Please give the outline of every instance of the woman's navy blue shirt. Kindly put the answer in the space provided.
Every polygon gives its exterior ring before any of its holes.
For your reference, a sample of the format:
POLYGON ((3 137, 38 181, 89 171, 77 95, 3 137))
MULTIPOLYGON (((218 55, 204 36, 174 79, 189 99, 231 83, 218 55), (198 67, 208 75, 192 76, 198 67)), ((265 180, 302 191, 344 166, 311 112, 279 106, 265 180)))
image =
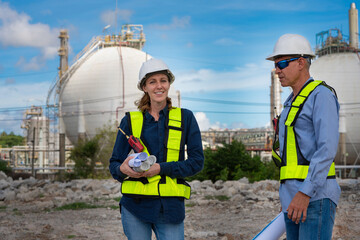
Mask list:
MULTIPOLYGON (((151 155, 155 155, 160 166, 160 175, 165 175, 174 178, 183 178, 194 175, 203 169, 204 161, 204 156, 202 146, 200 131, 196 120, 192 112, 186 109, 182 109, 182 118, 184 128, 183 132, 187 154, 187 160, 182 153, 178 162, 164 162, 164 141, 166 125, 166 118, 168 111, 167 106, 159 112, 159 120, 157 121, 147 112, 145 112, 142 134, 151 155)), ((152 199, 146 198, 136 199, 124 196, 123 195, 120 204, 137 217, 145 222, 156 223, 161 210, 169 223, 179 223, 183 221, 185 217, 184 199, 180 198, 156 198, 152 199)), ((122 182, 126 176, 120 170, 120 166, 127 157, 131 149, 126 138, 122 133, 118 132, 109 166, 110 172, 114 179, 122 182)), ((126 115, 121 121, 120 127, 128 136, 131 133, 126 115)))

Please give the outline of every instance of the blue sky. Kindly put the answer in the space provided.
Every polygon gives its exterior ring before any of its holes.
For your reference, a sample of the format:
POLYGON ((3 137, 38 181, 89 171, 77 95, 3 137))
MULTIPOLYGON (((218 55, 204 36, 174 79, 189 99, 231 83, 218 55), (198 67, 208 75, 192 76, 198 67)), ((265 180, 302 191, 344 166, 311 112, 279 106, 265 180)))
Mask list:
MULTIPOLYGON (((360 7, 360 1, 335 0, 331 1, 320 0, 316 1, 303 0, 275 1, 262 0, 254 1, 232 0, 223 1, 207 0, 176 0, 166 1, 154 0, 150 1, 140 0, 125 1, 117 0, 118 12, 117 27, 127 23, 143 25, 147 41, 143 50, 153 56, 164 60, 176 76, 173 87, 181 91, 182 106, 191 110, 195 113, 202 129, 213 128, 246 128, 263 127, 269 124, 270 98, 270 73, 274 63, 264 60, 270 54, 276 41, 282 34, 289 33, 300 34, 307 37, 314 49, 316 42, 316 33, 333 28, 340 28, 344 35, 348 35, 348 11, 352 2, 360 7)), ((70 60, 83 49, 93 36, 101 35, 104 27, 111 23, 110 32, 115 32, 115 18, 116 0, 32 0, 0 0, 0 131, 23 133, 20 127, 23 110, 32 105, 45 105, 49 87, 56 77, 59 60, 57 53, 59 46, 59 30, 65 28, 69 30, 70 60)), ((285 90, 283 98, 290 92, 285 90)))

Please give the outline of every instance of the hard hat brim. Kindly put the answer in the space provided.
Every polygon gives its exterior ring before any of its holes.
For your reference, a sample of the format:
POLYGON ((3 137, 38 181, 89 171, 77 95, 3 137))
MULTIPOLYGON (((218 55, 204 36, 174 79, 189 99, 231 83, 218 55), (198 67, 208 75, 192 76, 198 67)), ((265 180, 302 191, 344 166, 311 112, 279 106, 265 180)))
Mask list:
POLYGON ((285 56, 294 56, 307 57, 311 59, 315 58, 315 55, 313 54, 303 54, 295 53, 291 54, 287 53, 285 55, 285 53, 283 54, 272 54, 267 57, 266 60, 274 61, 278 58, 285 56))

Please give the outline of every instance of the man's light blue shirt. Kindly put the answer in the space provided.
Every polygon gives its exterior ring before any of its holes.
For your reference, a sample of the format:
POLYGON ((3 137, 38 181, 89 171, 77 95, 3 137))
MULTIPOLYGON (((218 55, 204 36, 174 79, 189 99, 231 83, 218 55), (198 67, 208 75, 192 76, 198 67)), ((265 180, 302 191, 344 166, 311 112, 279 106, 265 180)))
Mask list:
MULTIPOLYGON (((304 181, 292 180, 287 180, 280 185, 279 193, 282 209, 285 212, 296 193, 299 191, 311 197, 309 202, 321 199, 328 198, 338 205, 341 191, 336 179, 327 179, 328 172, 337 152, 339 136, 339 104, 334 94, 326 87, 320 84, 308 97, 301 111, 295 124, 294 129, 299 148, 302 154, 310 163, 307 177, 304 181)), ((284 147, 285 133, 285 121, 292 104, 293 93, 291 93, 284 104, 284 108, 280 117, 279 128, 280 156, 282 157, 284 147)), ((308 81, 312 80, 311 77, 308 81)))

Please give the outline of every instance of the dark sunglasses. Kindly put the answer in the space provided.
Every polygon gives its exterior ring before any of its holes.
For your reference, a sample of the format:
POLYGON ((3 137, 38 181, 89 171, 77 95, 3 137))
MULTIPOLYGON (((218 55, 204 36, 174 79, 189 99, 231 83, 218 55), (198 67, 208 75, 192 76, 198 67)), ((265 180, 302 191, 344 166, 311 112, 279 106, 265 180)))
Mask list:
POLYGON ((295 57, 297 58, 293 58, 280 61, 276 63, 275 64, 275 68, 277 68, 277 67, 281 70, 287 67, 288 67, 289 63, 296 60, 300 58, 301 57, 295 57))

